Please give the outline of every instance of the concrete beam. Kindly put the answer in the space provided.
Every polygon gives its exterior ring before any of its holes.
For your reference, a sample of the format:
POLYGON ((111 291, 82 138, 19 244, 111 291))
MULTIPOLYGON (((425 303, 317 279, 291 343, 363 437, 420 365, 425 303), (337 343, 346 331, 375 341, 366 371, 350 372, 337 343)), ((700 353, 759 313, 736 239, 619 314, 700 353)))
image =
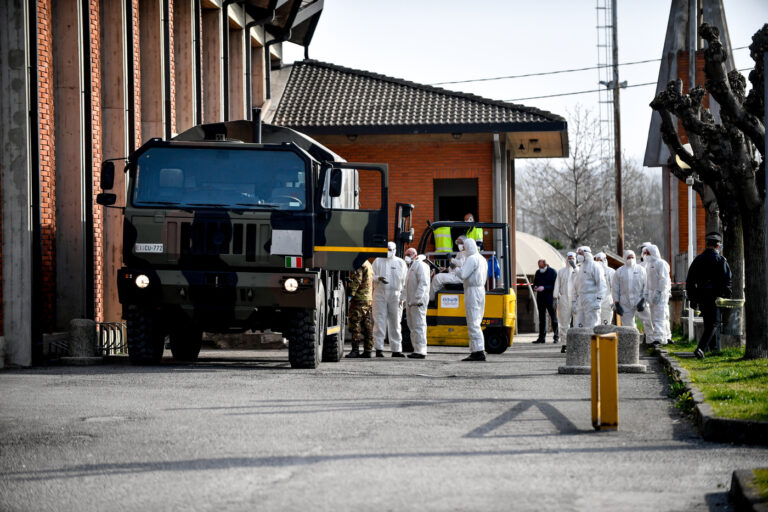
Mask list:
MULTIPOLYGON (((120 2, 104 2, 100 11, 104 26, 111 29, 102 31, 101 59, 102 67, 102 137, 103 154, 105 159, 119 158, 127 155, 130 150, 127 131, 128 125, 128 108, 126 90, 125 64, 128 57, 125 50, 125 39, 123 18, 125 13, 120 2)), ((104 322, 119 322, 123 312, 117 293, 117 271, 122 264, 122 213, 118 210, 104 207, 103 246, 103 294, 104 322)), ((116 162, 115 185, 112 190, 118 197, 118 204, 122 204, 125 196, 125 180, 121 162, 116 162)))
POLYGON ((32 269, 31 193, 30 138, 28 117, 29 103, 29 78, 27 70, 28 57, 25 2, 21 0, 8 0, 3 7, 3 15, 0 21, 0 113, 0 172, 2 199, 3 314, 5 347, 5 361, 12 365, 30 366, 32 362, 31 311, 32 269))
POLYGON ((161 3, 156 0, 140 0, 139 7, 141 85, 141 119, 142 143, 154 137, 164 137, 164 108, 163 55, 163 28, 161 22, 161 3))
POLYGON ((175 103, 176 131, 180 133, 194 125, 195 101, 195 79, 194 72, 195 68, 194 41, 192 4, 191 0, 175 0, 173 4, 173 23, 175 90, 176 105, 175 103))
POLYGON ((223 104, 222 53, 221 28, 222 19, 221 9, 202 9, 202 20, 203 90, 203 102, 204 106, 203 123, 223 122, 223 104))
POLYGON ((245 104, 245 63, 244 58, 245 50, 244 46, 245 42, 245 37, 244 30, 239 28, 235 29, 230 28, 229 33, 229 106, 229 120, 247 119, 245 104))
POLYGON ((82 138, 82 127, 81 63, 79 44, 81 37, 79 26, 80 0, 62 0, 52 3, 53 33, 54 107, 56 187, 56 324, 57 330, 67 330, 71 318, 82 318, 86 315, 85 264, 85 237, 84 172, 91 172, 91 162, 84 162, 82 138))

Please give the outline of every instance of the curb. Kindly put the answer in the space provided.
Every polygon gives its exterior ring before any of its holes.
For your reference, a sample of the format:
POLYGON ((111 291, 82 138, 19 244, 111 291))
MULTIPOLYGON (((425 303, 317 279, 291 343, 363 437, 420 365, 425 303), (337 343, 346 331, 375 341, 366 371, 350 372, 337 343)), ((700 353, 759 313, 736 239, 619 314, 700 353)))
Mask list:
POLYGON ((686 390, 690 392, 695 405, 694 409, 698 430, 703 439, 714 442, 746 444, 768 445, 768 422, 724 418, 716 416, 709 404, 705 402, 703 394, 692 384, 689 373, 686 369, 682 368, 678 362, 670 356, 668 350, 656 349, 655 352, 662 364, 670 369, 674 379, 684 384, 686 390))
POLYGON ((754 476, 753 470, 737 470, 733 472, 731 485, 731 489, 729 493, 737 511, 743 511, 768 512, 768 498, 761 496, 759 492, 753 484, 754 476))

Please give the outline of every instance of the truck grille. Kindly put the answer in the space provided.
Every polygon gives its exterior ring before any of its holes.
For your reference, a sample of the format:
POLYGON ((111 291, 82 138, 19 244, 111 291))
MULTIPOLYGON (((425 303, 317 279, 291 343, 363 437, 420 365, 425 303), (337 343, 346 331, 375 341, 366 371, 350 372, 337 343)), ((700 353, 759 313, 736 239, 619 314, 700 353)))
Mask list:
POLYGON ((268 257, 268 253, 264 247, 270 236, 271 229, 268 223, 255 223, 235 222, 220 220, 196 220, 192 222, 179 222, 169 221, 167 227, 169 240, 179 240, 178 254, 185 256, 245 255, 245 261, 255 261, 259 258, 268 257))

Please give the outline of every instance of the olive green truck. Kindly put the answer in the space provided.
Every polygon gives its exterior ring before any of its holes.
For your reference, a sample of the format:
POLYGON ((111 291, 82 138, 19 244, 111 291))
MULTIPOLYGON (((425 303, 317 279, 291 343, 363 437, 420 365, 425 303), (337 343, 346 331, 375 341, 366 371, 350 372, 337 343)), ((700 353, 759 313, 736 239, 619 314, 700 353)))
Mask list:
MULTIPOLYGON (((292 368, 316 368, 321 361, 338 362, 342 356, 347 313, 346 278, 368 258, 387 254, 387 167, 383 164, 348 163, 310 137, 289 129, 263 124, 258 120, 199 125, 169 140, 151 139, 126 159, 126 204, 118 206, 116 194, 103 192, 96 197, 99 204, 123 210, 123 265, 117 274, 119 296, 127 326, 127 344, 130 361, 136 364, 157 364, 162 358, 167 335, 174 359, 190 361, 198 358, 203 332, 228 333, 270 329, 282 333, 289 340, 288 353, 292 368)), ((104 192, 113 188, 114 164, 110 160, 103 165, 101 185, 104 192)))

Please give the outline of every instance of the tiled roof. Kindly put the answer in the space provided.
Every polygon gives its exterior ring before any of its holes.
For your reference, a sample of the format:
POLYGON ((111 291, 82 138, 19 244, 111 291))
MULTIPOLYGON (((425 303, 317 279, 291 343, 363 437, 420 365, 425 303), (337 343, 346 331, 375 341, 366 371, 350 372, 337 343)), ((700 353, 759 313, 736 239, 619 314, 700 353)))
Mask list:
POLYGON ((275 124, 291 127, 310 134, 374 134, 449 133, 459 132, 474 133, 534 131, 566 131, 566 120, 560 116, 534 108, 492 100, 469 94, 455 92, 372 73, 311 60, 295 62, 273 120, 275 124))

